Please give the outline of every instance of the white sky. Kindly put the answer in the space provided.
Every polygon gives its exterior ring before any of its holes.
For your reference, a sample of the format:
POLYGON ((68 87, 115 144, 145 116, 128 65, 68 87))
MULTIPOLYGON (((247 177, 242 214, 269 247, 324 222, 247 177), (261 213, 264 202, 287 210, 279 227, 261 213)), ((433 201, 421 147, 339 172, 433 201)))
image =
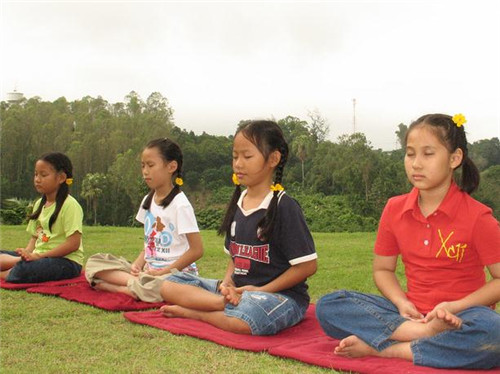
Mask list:
POLYGON ((500 136, 500 2, 494 0, 418 1, 230 2, 71 2, 13 1, 1 0, 1 99, 15 89, 28 97, 39 96, 44 100, 52 101, 62 96, 69 100, 101 96, 110 103, 123 102, 126 95, 134 89, 144 100, 155 90, 167 98, 174 111, 175 125, 199 133, 230 135, 241 119, 266 118, 280 119, 290 114, 308 121, 308 112, 316 110, 329 122, 331 140, 353 130, 353 98, 356 98, 356 130, 364 132, 375 148, 392 149, 397 146, 395 132, 399 123, 408 124, 421 115, 432 112, 463 113, 467 118, 466 130, 470 141, 500 136))

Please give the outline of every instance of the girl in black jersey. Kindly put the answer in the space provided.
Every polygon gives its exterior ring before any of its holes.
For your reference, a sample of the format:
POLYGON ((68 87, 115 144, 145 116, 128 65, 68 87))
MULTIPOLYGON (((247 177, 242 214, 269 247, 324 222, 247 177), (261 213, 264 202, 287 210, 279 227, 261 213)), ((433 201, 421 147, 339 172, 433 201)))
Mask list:
POLYGON ((162 286, 161 293, 163 299, 172 304, 160 308, 165 316, 190 318, 205 321, 224 330, 245 334, 262 335, 274 334, 283 329, 294 325, 303 319, 309 303, 306 279, 315 273, 317 266, 314 244, 300 207, 297 202, 284 193, 281 181, 288 154, 288 147, 280 127, 274 121, 251 121, 241 124, 235 135, 233 146, 233 178, 236 188, 219 232, 225 235, 225 252, 231 257, 223 280, 205 279, 190 274, 176 273, 169 277, 162 286), (247 186, 245 190, 241 191, 241 185, 247 186))

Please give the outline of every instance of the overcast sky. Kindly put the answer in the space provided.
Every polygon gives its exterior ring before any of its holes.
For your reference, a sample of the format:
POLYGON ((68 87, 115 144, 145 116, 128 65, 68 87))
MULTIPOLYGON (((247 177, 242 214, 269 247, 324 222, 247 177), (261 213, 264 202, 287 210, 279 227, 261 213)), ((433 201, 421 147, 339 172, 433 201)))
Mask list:
POLYGON ((329 123, 331 140, 353 131, 353 99, 356 99, 356 130, 364 133, 375 148, 392 149, 397 146, 395 132, 399 123, 408 124, 421 115, 432 112, 463 113, 467 118, 466 130, 470 141, 500 136, 500 2, 492 0, 450 1, 339 1, 307 2, 73 2, 11 1, 1 0, 1 100, 6 100, 6 94, 16 89, 27 97, 40 96, 43 100, 52 101, 62 96, 69 100, 101 96, 110 103, 123 102, 126 95, 134 89, 144 100, 153 92, 160 92, 172 105, 176 125, 196 133, 228 135, 234 132, 236 124, 242 119, 269 118, 281 119, 289 114, 307 121, 309 112, 317 110, 329 123))

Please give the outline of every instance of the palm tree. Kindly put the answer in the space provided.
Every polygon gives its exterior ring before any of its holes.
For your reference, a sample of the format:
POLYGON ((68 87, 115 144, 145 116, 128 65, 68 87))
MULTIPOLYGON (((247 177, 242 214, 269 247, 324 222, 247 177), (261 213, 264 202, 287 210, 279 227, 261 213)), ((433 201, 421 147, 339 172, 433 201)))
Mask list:
POLYGON ((101 173, 88 173, 85 177, 82 183, 82 187, 81 196, 87 200, 88 208, 91 204, 93 211, 94 225, 97 225, 97 207, 98 199, 103 193, 103 186, 106 181, 106 176, 101 173))
POLYGON ((292 142, 292 152, 298 157, 301 162, 302 176, 302 189, 304 189, 305 183, 305 169, 304 167, 305 161, 309 156, 311 152, 313 145, 312 139, 306 135, 300 135, 292 142))

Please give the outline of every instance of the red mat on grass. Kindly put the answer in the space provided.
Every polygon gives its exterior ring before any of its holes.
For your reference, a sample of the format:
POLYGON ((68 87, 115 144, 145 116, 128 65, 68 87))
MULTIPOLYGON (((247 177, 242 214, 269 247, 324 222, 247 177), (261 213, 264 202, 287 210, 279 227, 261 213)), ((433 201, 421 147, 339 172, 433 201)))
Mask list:
POLYGON ((61 287, 47 286, 38 286, 27 289, 27 292, 40 294, 57 296, 64 299, 89 305, 102 309, 110 311, 133 311, 150 309, 154 308, 158 308, 165 303, 149 303, 136 300, 129 296, 121 293, 114 293, 94 290, 86 281, 83 283, 77 283, 61 287))
POLYGON ((317 323, 314 314, 314 307, 308 309, 305 319, 297 325, 283 331, 276 335, 270 336, 251 336, 232 333, 224 331, 208 324, 200 321, 178 318, 166 318, 159 311, 139 312, 130 312, 124 313, 125 318, 135 323, 147 325, 168 331, 175 334, 192 336, 217 343, 228 347, 257 352, 269 350, 272 347, 277 346, 296 339, 297 337, 312 338, 318 333, 311 328, 317 323))
MULTIPOLYGON (((135 323, 147 325, 168 331, 175 334, 195 337, 210 341, 229 347, 256 352, 265 351, 272 355, 285 358, 291 358, 309 364, 339 370, 373 374, 408 374, 412 373, 421 374, 441 373, 446 374, 470 374, 478 371, 466 370, 447 370, 416 366, 406 360, 369 357, 358 359, 352 359, 334 355, 333 350, 339 341, 326 336, 320 327, 315 316, 315 305, 311 304, 303 321, 294 327, 285 330, 274 336, 252 336, 236 334, 224 331, 203 322, 179 318, 165 318, 159 311, 137 312, 128 312, 124 313, 125 318, 135 323)), ((479 372, 500 374, 500 369, 479 372)))
POLYGON ((52 287, 68 285, 78 283, 86 283, 85 275, 82 273, 81 275, 75 278, 61 280, 55 281, 51 281, 35 283, 11 283, 0 279, 0 288, 4 289, 17 290, 22 290, 34 287, 43 286, 48 286, 52 287))
POLYGON ((440 369, 418 366, 413 365, 410 361, 399 359, 388 359, 372 357, 359 358, 355 359, 342 357, 332 354, 334 347, 338 345, 339 341, 324 335, 319 335, 315 338, 307 339, 297 338, 293 341, 272 348, 267 352, 271 355, 286 358, 291 358, 306 363, 332 369, 344 371, 371 374, 408 374, 412 373, 419 374, 469 374, 473 373, 496 374, 500 374, 500 368, 489 370, 466 370, 440 369))

